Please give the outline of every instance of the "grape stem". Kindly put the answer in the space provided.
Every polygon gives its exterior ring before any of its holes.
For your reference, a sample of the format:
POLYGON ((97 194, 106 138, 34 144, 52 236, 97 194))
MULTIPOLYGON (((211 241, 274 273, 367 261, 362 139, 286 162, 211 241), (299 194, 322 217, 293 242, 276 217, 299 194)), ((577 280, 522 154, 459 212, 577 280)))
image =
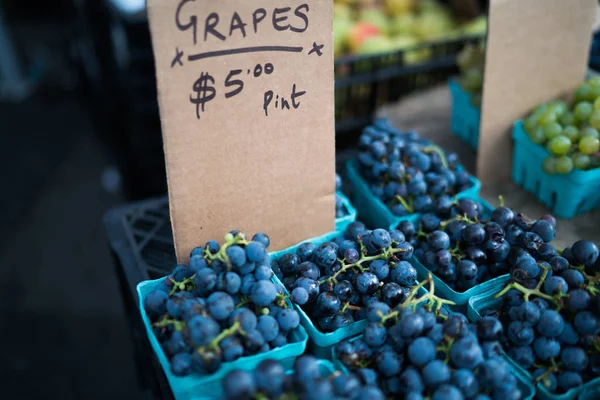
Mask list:
POLYGON ((179 291, 183 291, 186 290, 186 286, 189 284, 190 286, 189 291, 193 290, 195 287, 195 283, 194 281, 196 274, 195 274, 191 276, 187 278, 186 278, 180 282, 176 281, 173 277, 169 276, 168 279, 173 283, 173 287, 172 288, 169 292, 169 296, 171 296, 175 293, 179 291))
POLYGON ((549 368, 545 367, 539 366, 540 369, 546 369, 546 371, 541 375, 534 380, 534 383, 541 383, 547 388, 549 388, 551 383, 550 382, 548 378, 549 375, 555 373, 559 371, 559 367, 556 363, 553 357, 549 360, 551 361, 551 365, 549 368))
POLYGON ((230 328, 224 330, 214 339, 206 346, 199 348, 198 351, 204 353, 202 352, 211 351, 218 352, 220 351, 219 346, 220 342, 225 339, 237 333, 242 333, 241 325, 239 321, 235 321, 230 328))
POLYGON ((404 207, 408 212, 410 214, 414 213, 414 209, 409 204, 401 195, 397 195, 396 198, 396 200, 404 206, 404 207))
POLYGON ((217 253, 213 254, 206 248, 203 250, 204 258, 210 261, 218 260, 225 263, 230 267, 232 266, 226 253, 227 249, 232 246, 241 244, 244 245, 248 245, 250 242, 242 235, 237 234, 235 236, 228 232, 224 237, 225 243, 222 245, 217 253))
POLYGON ((547 275, 548 275, 549 269, 540 265, 543 269, 543 272, 539 282, 534 289, 529 289, 516 282, 513 282, 509 284, 497 294, 493 297, 497 299, 501 297, 507 293, 510 289, 515 289, 523 293, 524 299, 525 301, 529 301, 529 297, 533 295, 552 302, 558 306, 562 306, 556 297, 543 293, 540 289, 544 282, 547 275))
POLYGON ((341 265, 341 269, 328 278, 320 281, 319 282, 320 285, 327 283, 337 283, 337 279, 336 279, 339 275, 352 268, 358 268, 362 273, 369 269, 361 266, 363 263, 380 259, 387 259, 391 258, 394 254, 399 253, 405 252, 408 250, 401 248, 392 248, 391 245, 387 248, 382 250, 382 253, 377 255, 372 256, 368 256, 364 255, 365 251, 364 246, 361 241, 361 251, 362 257, 357 262, 349 264, 345 264, 345 259, 338 259, 341 265))
POLYGON ((348 302, 344 302, 343 305, 341 312, 347 311, 345 310, 348 309, 352 310, 357 311, 361 310, 361 307, 353 305, 348 302))
POLYGON ((163 327, 174 326, 175 331, 180 331, 186 326, 185 322, 174 319, 171 319, 167 317, 165 318, 152 324, 153 327, 157 327, 161 328, 163 327))
MULTIPOLYGON (((430 272, 427 279, 412 287, 406 300, 399 305, 399 308, 403 310, 412 307, 414 311, 419 304, 426 302, 428 303, 424 307, 430 312, 434 310, 433 308, 435 305, 435 312, 437 316, 444 317, 439 313, 444 304, 451 305, 455 305, 456 303, 439 297, 434 295, 435 289, 432 275, 430 272), (427 284, 429 282, 429 291, 416 299, 417 292, 427 284)), ((394 319, 397 323, 400 311, 396 310, 384 315, 379 310, 378 313, 381 319, 380 324, 382 326, 390 319, 394 319)))
POLYGON ((446 157, 443 150, 438 146, 434 145, 429 145, 423 149, 423 151, 428 152, 433 152, 437 153, 441 160, 444 167, 448 169, 448 165, 446 157))

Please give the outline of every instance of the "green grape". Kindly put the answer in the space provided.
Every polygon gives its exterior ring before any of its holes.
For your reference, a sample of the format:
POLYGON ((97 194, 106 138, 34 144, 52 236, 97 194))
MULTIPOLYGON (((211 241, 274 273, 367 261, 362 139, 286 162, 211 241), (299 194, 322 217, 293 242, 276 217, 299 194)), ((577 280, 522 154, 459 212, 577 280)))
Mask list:
POLYGON ((545 110, 538 115, 538 122, 540 125, 544 125, 550 123, 556 122, 557 120, 557 116, 555 113, 548 109, 545 110))
POLYGON ((578 145, 580 152, 584 154, 589 155, 593 154, 599 151, 600 147, 600 141, 598 138, 591 136, 583 136, 580 140, 578 145))
POLYGON ((586 101, 588 100, 592 91, 592 87, 586 84, 581 84, 576 90, 575 95, 575 99, 577 102, 586 101))
POLYGON ((593 77, 595 78, 591 78, 585 83, 588 85, 592 87, 600 87, 600 77, 593 77))
POLYGON ((553 155, 557 156, 561 156, 567 154, 571 147, 572 143, 568 137, 564 136, 558 136, 551 139, 547 144, 547 150, 553 155))
POLYGON ((577 127, 572 125, 570 125, 564 127, 562 133, 563 136, 565 136, 570 139, 572 143, 578 142, 579 138, 579 131, 577 127))
POLYGON ((600 135, 598 131, 594 128, 590 126, 586 126, 580 130, 580 133, 581 137, 588 136, 594 137, 596 138, 600 138, 600 135))
POLYGON ((536 114, 538 115, 545 111, 548 107, 548 104, 546 103, 539 105, 534 109, 532 114, 536 114))
POLYGON ((548 123, 544 125, 543 130, 545 137, 549 140, 553 138, 562 134, 563 129, 562 126, 558 123, 554 122, 552 123, 548 123))
POLYGON ((543 162, 542 166, 544 171, 549 174, 554 174, 556 173, 556 169, 555 167, 556 163, 556 159, 553 157, 547 157, 543 162))
POLYGON ((559 119, 560 123, 564 126, 570 125, 574 125, 575 123, 575 118, 573 114, 573 113, 567 111, 561 115, 559 119))
POLYGON ((586 101, 582 101, 582 102, 577 103, 574 109, 574 113, 576 120, 581 121, 587 121, 589 118, 592 112, 593 108, 592 104, 586 101))
POLYGON ((593 110, 597 110, 600 109, 600 98, 597 98, 594 102, 593 108, 595 109, 593 110))
POLYGON ((567 112, 567 105, 565 102, 561 101, 557 101, 549 104, 547 109, 556 114, 560 116, 567 112))
POLYGON ((600 129, 600 110, 596 110, 596 108, 591 114, 589 118, 589 122, 592 127, 596 129, 600 129))
POLYGON ((528 133, 528 135, 531 141, 537 144, 542 144, 546 142, 546 137, 544 131, 544 130, 541 126, 537 126, 532 132, 528 133))
POLYGON ((573 162, 571 158, 566 156, 562 156, 562 157, 557 158, 555 162, 555 168, 557 173, 562 174, 567 174, 571 172, 573 168, 573 162))
POLYGON ((589 101, 593 102, 598 98, 600 97, 600 86, 592 86, 591 91, 589 95, 589 101))
POLYGON ((574 168, 582 170, 584 170, 588 169, 591 163, 591 161, 590 156, 580 153, 576 153, 573 157, 573 162, 574 168))
POLYGON ((482 87, 483 79, 483 74, 481 70, 477 68, 471 68, 465 72, 463 76, 462 81, 464 87, 466 91, 471 92, 475 92, 479 91, 482 87))
POLYGON ((531 115, 525 120, 524 125, 526 132, 530 133, 531 132, 538 127, 537 117, 534 113, 533 115, 531 115))

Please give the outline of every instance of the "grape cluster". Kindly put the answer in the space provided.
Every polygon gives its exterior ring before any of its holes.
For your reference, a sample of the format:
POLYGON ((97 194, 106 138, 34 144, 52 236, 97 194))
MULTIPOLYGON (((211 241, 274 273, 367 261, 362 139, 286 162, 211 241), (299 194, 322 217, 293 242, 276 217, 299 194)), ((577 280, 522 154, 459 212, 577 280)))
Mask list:
POLYGON ((336 357, 347 367, 359 375, 371 376, 388 397, 416 400, 429 399, 433 400, 492 399, 520 399, 524 397, 507 362, 502 356, 502 349, 498 340, 504 329, 497 319, 488 317, 476 325, 470 324, 462 314, 446 314, 426 308, 400 307, 386 315, 381 313, 373 316, 366 328, 362 337, 337 344, 334 350, 336 357))
POLYGON ((325 399, 362 399, 385 400, 381 391, 370 379, 359 374, 343 374, 338 371, 326 376, 322 373, 318 360, 312 356, 306 355, 296 359, 293 374, 286 374, 284 368, 277 360, 264 360, 253 371, 233 370, 226 375, 223 384, 225 398, 231 400, 248 400, 255 399, 259 400, 294 399, 300 400, 325 399))
POLYGON ((292 333, 299 324, 299 315, 290 305, 281 286, 272 282, 272 272, 267 252, 270 242, 268 235, 257 233, 250 242, 239 230, 226 234, 222 245, 213 240, 193 250, 188 265, 178 265, 158 288, 149 293, 144 299, 144 308, 152 323, 153 330, 170 362, 171 370, 177 376, 189 375, 193 370, 204 375, 217 370, 223 362, 231 362, 241 357, 262 353, 274 348, 280 347, 293 340, 292 333))
POLYGON ((280 259, 272 261, 273 270, 291 293, 291 300, 302 307, 320 330, 324 332, 331 332, 366 318, 372 303, 381 301, 388 309, 397 305, 407 298, 412 287, 416 284, 417 272, 408 261, 413 253, 413 246, 405 240, 401 232, 381 229, 367 230, 364 224, 360 222, 351 223, 343 234, 332 241, 324 243, 318 246, 310 242, 305 242, 298 247, 296 252, 283 255, 280 259))
POLYGON ((446 196, 438 199, 435 204, 435 212, 424 214, 416 227, 410 222, 402 221, 397 228, 415 248, 414 255, 422 264, 455 291, 464 291, 493 278, 510 273, 515 266, 517 257, 526 254, 533 260, 548 260, 557 253, 555 248, 548 243, 554 239, 556 220, 548 214, 539 220, 531 220, 507 207, 502 206, 494 210, 490 216, 484 215, 484 207, 478 202, 471 199, 461 199, 454 201, 446 196))
POLYGON ((471 95, 471 104, 477 108, 480 108, 483 84, 483 78, 485 58, 485 46, 483 42, 475 45, 471 44, 466 45, 457 57, 457 62, 460 72, 460 83, 464 91, 471 95))
POLYGON ((396 216, 403 216, 417 212, 422 213, 433 210, 436 198, 446 195, 454 195, 471 187, 470 176, 458 163, 456 154, 445 154, 441 149, 413 132, 401 133, 386 120, 380 120, 374 125, 365 128, 360 138, 358 160, 361 173, 369 184, 371 192, 383 201, 396 216))
POLYGON ((538 106, 526 120, 524 126, 532 142, 546 146, 551 155, 543 161, 543 170, 550 174, 567 174, 574 169, 586 170, 600 167, 600 136, 598 131, 600 127, 600 78, 592 78, 577 88, 575 95, 575 102, 570 106, 562 101, 556 101, 538 106))
POLYGON ((509 356, 521 366, 529 371, 534 379, 552 393, 563 393, 599 376, 600 371, 600 299, 598 295, 600 288, 600 265, 598 248, 594 243, 582 240, 565 249, 560 256, 554 256, 548 262, 532 263, 527 256, 522 256, 518 262, 523 272, 531 278, 522 283, 513 282, 506 286, 496 297, 503 297, 501 310, 485 310, 484 314, 498 315, 506 328, 506 334, 501 341, 509 356))

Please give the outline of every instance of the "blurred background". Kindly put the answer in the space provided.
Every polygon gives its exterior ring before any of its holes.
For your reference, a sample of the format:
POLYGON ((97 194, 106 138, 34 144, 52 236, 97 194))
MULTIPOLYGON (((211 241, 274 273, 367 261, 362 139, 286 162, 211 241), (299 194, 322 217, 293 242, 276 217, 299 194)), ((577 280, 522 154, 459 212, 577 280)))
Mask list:
MULTIPOLYGON (((0 357, 0 378, 4 398, 144 398, 161 397, 154 381, 146 372, 151 361, 145 348, 139 348, 138 316, 132 287, 137 283, 118 256, 111 254, 103 217, 106 211, 127 202, 165 195, 166 185, 151 45, 143 0, 0 0, 0 117, 3 142, 0 159, 7 195, 0 197, 4 217, 0 229, 0 266, 0 304, 3 320, 0 341, 6 345, 0 357)), ((335 1, 336 105, 336 140, 341 162, 349 155, 361 129, 372 121, 379 107, 402 100, 410 112, 387 108, 384 113, 405 128, 417 128, 463 155, 468 168, 473 169, 474 152, 449 137, 450 102, 446 87, 449 78, 459 73, 456 55, 468 45, 477 46, 484 42, 487 1, 437 1, 431 0, 335 1), (423 105, 440 120, 422 112, 423 105), (442 91, 430 92, 441 85, 442 91)), ((142 232, 164 230, 161 250, 142 254, 147 242, 141 233, 129 241, 138 245, 145 265, 153 265, 147 257, 161 257, 161 263, 173 261, 165 200, 155 213, 168 223, 135 228, 142 232)), ((483 65, 466 80, 475 93, 481 86, 483 65)), ((140 221, 129 208, 123 220, 140 221)), ((139 272, 139 280, 153 275, 146 270, 139 272)))

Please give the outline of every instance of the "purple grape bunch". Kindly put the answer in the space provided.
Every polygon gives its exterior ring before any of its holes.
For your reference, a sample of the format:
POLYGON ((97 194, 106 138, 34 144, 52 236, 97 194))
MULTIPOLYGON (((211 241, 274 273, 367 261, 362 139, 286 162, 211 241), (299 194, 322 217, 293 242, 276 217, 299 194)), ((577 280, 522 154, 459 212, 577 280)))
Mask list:
POLYGON ((470 399, 485 400, 506 398, 517 400, 525 397, 508 363, 502 356, 502 347, 498 341, 504 329, 498 319, 489 316, 476 324, 470 324, 462 314, 445 312, 443 308, 405 306, 397 308, 386 315, 380 314, 372 317, 362 336, 338 343, 334 349, 335 357, 351 371, 360 376, 369 376, 388 398, 401 398, 409 400, 457 400, 470 399))
POLYGON ((332 332, 366 318, 371 305, 375 303, 382 304, 389 309, 401 303, 409 296, 411 289, 417 282, 417 271, 408 261, 413 253, 413 246, 405 240, 403 234, 398 230, 388 231, 383 229, 367 230, 364 224, 360 222, 351 223, 343 234, 331 241, 318 245, 311 242, 302 243, 294 253, 285 254, 277 260, 272 261, 273 270, 291 294, 291 300, 301 306, 319 330, 323 332, 332 332))
POLYGON ((521 255, 517 262, 521 271, 496 297, 503 299, 501 308, 484 310, 482 314, 498 316, 507 330, 500 340, 509 357, 530 373, 535 382, 549 392, 560 394, 581 386, 600 375, 600 281, 600 263, 598 247, 592 241, 580 240, 547 261, 532 263, 528 255, 521 255), (519 279, 525 275, 528 279, 519 279))
POLYGON ((549 214, 536 221, 505 206, 498 207, 490 215, 486 215, 485 209, 479 201, 466 198, 454 200, 444 195, 435 201, 435 211, 423 215, 416 225, 408 221, 401 222, 397 228, 415 248, 414 255, 422 264, 455 291, 462 292, 496 277, 510 273, 516 279, 521 281, 531 279, 519 267, 517 260, 526 255, 528 260, 535 265, 536 261, 548 261, 558 253, 551 243, 555 236, 555 219, 549 214))
POLYGON ((213 240, 192 250, 188 264, 175 267, 173 271, 159 286, 144 298, 144 308, 152 324, 153 330, 169 360, 172 373, 178 376, 189 375, 194 371, 200 374, 214 373, 224 362, 231 362, 243 357, 266 352, 294 341, 294 332, 299 324, 299 315, 291 306, 281 286, 272 281, 273 274, 267 250, 270 244, 270 238, 264 233, 256 233, 250 241, 240 231, 233 231, 225 235, 223 245, 213 240))
POLYGON ((367 377, 352 373, 345 374, 338 371, 331 374, 324 374, 321 370, 319 362, 314 356, 304 355, 295 360, 293 373, 287 374, 280 362, 268 359, 263 361, 252 371, 234 370, 228 373, 223 380, 223 386, 224 398, 228 400, 259 400, 296 399, 301 400, 324 399, 362 399, 381 400, 385 399, 380 389, 367 377))
POLYGON ((437 146, 413 132, 402 133, 387 120, 380 120, 365 129, 360 137, 358 161, 361 174, 369 184, 371 192, 385 203, 395 216, 403 216, 414 213, 424 213, 433 211, 436 199, 443 196, 453 196, 472 187, 470 176, 458 162, 457 154, 446 154, 437 146))

